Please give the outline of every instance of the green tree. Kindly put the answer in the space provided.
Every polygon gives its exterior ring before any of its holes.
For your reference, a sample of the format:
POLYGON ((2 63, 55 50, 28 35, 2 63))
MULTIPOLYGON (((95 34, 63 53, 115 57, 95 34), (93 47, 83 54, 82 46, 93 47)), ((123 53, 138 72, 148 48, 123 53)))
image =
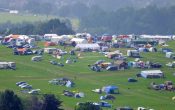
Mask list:
POLYGON ((25 99, 26 105, 24 106, 25 108, 25 110, 41 110, 43 105, 43 101, 36 96, 34 96, 36 95, 32 96, 26 100, 25 99))
POLYGON ((57 99, 54 94, 45 94, 44 97, 43 103, 42 110, 64 110, 60 108, 61 106, 62 101, 59 100, 61 99, 57 99))
POLYGON ((75 109, 76 110, 101 110, 103 109, 99 106, 95 105, 91 102, 84 102, 86 103, 81 103, 76 106, 75 109))
POLYGON ((13 91, 9 90, 5 90, 5 92, 0 93, 0 110, 23 110, 23 106, 19 97, 15 94, 14 93, 13 91))
POLYGON ((73 32, 72 27, 70 21, 67 19, 61 22, 59 19, 51 19, 51 20, 43 22, 39 21, 34 23, 24 22, 16 24, 13 24, 9 22, 8 24, 8 22, 0 25, 0 34, 4 35, 15 34, 23 34, 27 35, 36 34, 40 34, 42 35, 46 33, 54 33, 59 35, 68 34, 74 34, 74 30, 73 32))

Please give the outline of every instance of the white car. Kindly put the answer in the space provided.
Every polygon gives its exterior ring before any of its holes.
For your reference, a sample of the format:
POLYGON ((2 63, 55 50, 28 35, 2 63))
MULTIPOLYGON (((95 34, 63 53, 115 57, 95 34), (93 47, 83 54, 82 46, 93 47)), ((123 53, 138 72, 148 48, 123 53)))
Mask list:
POLYGON ((21 82, 17 82, 16 85, 18 86, 24 83, 27 83, 23 81, 19 81, 21 82))
POLYGON ((138 107, 138 109, 136 110, 153 110, 155 109, 150 109, 142 107, 138 107))
POLYGON ((38 94, 40 90, 41 89, 34 89, 28 92, 30 94, 38 94))
POLYGON ((142 107, 138 107, 137 110, 148 110, 146 108, 142 107))
POLYGON ((27 83, 23 83, 17 86, 21 87, 26 85, 30 85, 27 83))

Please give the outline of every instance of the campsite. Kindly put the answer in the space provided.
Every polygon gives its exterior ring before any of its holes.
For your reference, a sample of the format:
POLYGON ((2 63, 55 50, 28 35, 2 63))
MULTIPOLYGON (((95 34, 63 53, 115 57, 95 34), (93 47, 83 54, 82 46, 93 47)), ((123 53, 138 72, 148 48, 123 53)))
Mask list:
MULTIPOLYGON (((13 49, 9 48, 5 45, 0 45, 0 61, 15 62, 15 70, 7 69, 0 69, 0 90, 11 89, 21 97, 26 98, 32 94, 26 94, 22 93, 20 88, 16 84, 17 82, 22 81, 28 82, 32 87, 40 90, 39 94, 52 93, 60 97, 64 102, 63 106, 65 110, 72 110, 75 106, 77 102, 85 102, 89 101, 94 102, 101 102, 100 96, 105 96, 104 91, 100 94, 92 92, 92 90, 106 86, 113 87, 117 88, 120 91, 113 95, 116 100, 106 100, 111 106, 113 108, 129 106, 135 109, 141 106, 147 108, 152 108, 155 110, 173 110, 175 102, 171 100, 174 96, 175 92, 171 91, 159 90, 154 91, 154 90, 148 88, 151 82, 155 82, 156 84, 160 84, 166 81, 171 81, 175 84, 175 78, 173 75, 175 69, 166 66, 167 62, 171 62, 175 59, 166 58, 166 55, 162 51, 152 52, 139 52, 139 57, 132 57, 131 54, 127 55, 129 50, 134 50, 135 53, 134 48, 115 48, 113 47, 109 48, 110 52, 115 52, 113 51, 119 50, 125 58, 127 62, 131 61, 137 64, 127 67, 123 66, 124 62, 113 62, 114 59, 110 57, 106 53, 106 58, 104 52, 98 52, 99 48, 94 47, 93 49, 92 45, 84 45, 88 42, 84 42, 80 45, 78 42, 78 46, 80 46, 85 43, 80 50, 79 47, 57 45, 45 46, 45 41, 37 41, 37 46, 40 50, 43 49, 43 53, 38 56, 35 54, 28 54, 13 55, 13 49), (57 78, 67 78, 74 82, 74 87, 69 87, 58 85, 53 84, 49 84, 49 81, 53 81, 57 78), (137 77, 136 74, 144 72, 149 70, 154 70, 163 73, 165 77, 151 77, 149 78, 143 75, 145 77, 137 77), (149 68, 146 65, 145 61, 158 62, 164 67, 158 68, 149 68), (83 93, 83 98, 68 97, 62 94, 65 91, 71 93, 83 93), (88 65, 100 66, 99 63, 104 67, 99 72, 91 70, 88 65), (113 71, 108 71, 106 65, 110 66, 109 62, 115 63, 119 66, 113 71), (131 83, 127 78, 133 78, 138 81, 134 83, 131 83), (42 55, 42 60, 30 61, 35 57, 41 58, 42 55), (73 50, 75 48, 75 55, 69 54, 69 51, 73 50), (56 53, 52 52, 55 50, 59 53, 64 53, 55 57, 56 53), (63 64, 63 66, 59 66, 58 64, 63 64), (102 62, 96 62, 100 60, 102 62)), ((168 48, 175 52, 174 44, 175 46, 175 40, 167 41, 168 48)), ((160 44, 155 47, 158 49, 163 48, 160 44)), ((120 57, 117 53, 117 57, 121 58, 120 57)), ((103 109, 109 109, 104 107, 103 109)))

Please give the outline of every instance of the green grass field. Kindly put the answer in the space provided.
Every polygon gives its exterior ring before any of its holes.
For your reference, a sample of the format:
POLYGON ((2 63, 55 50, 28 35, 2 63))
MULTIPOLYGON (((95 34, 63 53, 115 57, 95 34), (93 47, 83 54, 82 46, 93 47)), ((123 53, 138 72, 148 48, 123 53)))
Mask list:
POLYGON ((40 15, 28 14, 13 14, 0 12, 0 23, 2 23, 9 22, 9 21, 13 23, 17 23, 28 22, 43 21, 48 20, 52 18, 56 18, 53 16, 40 15))
MULTIPOLYGON (((30 22, 34 22, 43 21, 49 20, 53 18, 66 19, 68 18, 57 17, 59 16, 54 16, 48 15, 50 16, 42 15, 26 14, 13 14, 0 12, 0 24, 3 23, 9 22, 14 23, 30 22)), ((74 30, 77 30, 78 29, 80 24, 79 25, 79 20, 77 19, 70 19, 70 21, 74 30)))
MULTIPOLYGON (((136 109, 139 106, 154 108, 156 110, 173 110, 175 106, 175 102, 171 99, 175 94, 174 92, 164 91, 158 91, 147 89, 148 85, 153 81, 157 83, 162 83, 167 80, 172 80, 175 84, 175 77, 171 74, 175 72, 175 69, 169 68, 164 65, 171 60, 166 58, 164 54, 159 52, 155 53, 142 53, 143 59, 144 60, 156 61, 161 63, 165 66, 161 70, 165 73, 166 79, 150 79, 138 78, 138 83, 128 83, 127 81, 128 77, 136 77, 134 76, 142 70, 140 69, 134 69, 132 68, 127 70, 110 72, 106 71, 100 72, 94 72, 89 69, 87 65, 92 64, 96 61, 100 59, 109 60, 102 55, 98 53, 83 53, 82 58, 78 59, 78 62, 71 64, 67 64, 63 67, 58 67, 50 64, 49 60, 55 59, 51 55, 47 54, 43 55, 44 60, 40 62, 32 62, 31 59, 32 56, 14 56, 11 49, 7 48, 4 46, 0 46, 0 61, 12 61, 16 62, 17 68, 16 70, 0 70, 0 91, 4 91, 6 89, 10 89, 14 91, 21 97, 25 98, 31 95, 27 94, 24 94, 20 92, 21 89, 15 85, 16 82, 21 81, 27 81, 28 83, 33 85, 33 88, 37 88, 41 89, 42 94, 48 93, 52 93, 60 97, 63 102, 63 106, 65 110, 72 110, 77 102, 81 102, 90 101, 98 102, 100 101, 99 97, 102 95, 91 92, 92 89, 100 88, 107 85, 115 85, 119 87, 120 93, 115 95, 116 99, 115 102, 107 101, 113 105, 113 108, 121 106, 130 106, 136 109), (50 85, 49 86, 48 81, 54 78, 58 78, 59 77, 67 77, 73 80, 76 84, 74 88, 67 88, 62 86, 50 85), (85 93, 85 98, 75 99, 77 98, 72 98, 61 95, 63 90, 80 91, 85 93), (73 78, 76 76, 76 79, 73 78)), ((170 48, 174 49, 175 41, 169 42, 170 48)), ((66 57, 70 57, 67 54, 64 58, 64 62, 65 64, 66 57)), ((134 60, 133 58, 129 60, 134 60)))

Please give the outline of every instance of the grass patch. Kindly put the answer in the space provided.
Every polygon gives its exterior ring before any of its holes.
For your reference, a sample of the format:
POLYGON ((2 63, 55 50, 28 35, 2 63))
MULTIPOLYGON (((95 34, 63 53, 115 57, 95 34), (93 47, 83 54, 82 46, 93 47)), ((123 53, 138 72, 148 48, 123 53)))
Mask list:
MULTIPOLYGON (((70 55, 66 55, 62 61, 65 65, 64 67, 60 67, 49 64, 49 60, 54 59, 51 55, 45 54, 43 55, 44 60, 40 62, 32 62, 31 59, 32 56, 16 56, 12 55, 12 50, 7 48, 3 46, 0 46, 0 61, 12 61, 16 62, 17 66, 17 70, 13 71, 14 70, 0 70, 0 90, 2 91, 6 89, 10 89, 14 91, 19 95, 24 98, 30 96, 25 94, 20 93, 20 89, 15 84, 16 82, 21 81, 26 81, 30 84, 32 84, 34 88, 40 88, 42 93, 52 93, 60 97, 63 101, 63 105, 65 109, 73 109, 77 102, 86 101, 94 101, 98 103, 100 95, 95 93, 91 92, 92 89, 99 88, 110 84, 118 86, 120 90, 120 94, 115 94, 116 100, 113 102, 109 101, 113 106, 114 108, 120 106, 130 106, 135 108, 141 106, 153 108, 156 110, 170 110, 174 109, 174 103, 171 99, 173 95, 174 97, 174 92, 164 91, 156 91, 148 89, 147 90, 147 86, 153 81, 157 83, 162 83, 166 80, 170 80, 175 82, 175 77, 171 74, 175 71, 171 67, 171 69, 165 66, 166 63, 173 60, 165 58, 165 54, 159 52, 155 53, 142 53, 141 55, 143 56, 142 60, 146 61, 147 60, 154 61, 162 63, 164 67, 161 70, 165 73, 166 79, 149 79, 139 78, 137 83, 128 83, 127 80, 128 77, 135 77, 136 74, 142 70, 140 69, 130 69, 122 71, 117 71, 111 72, 107 71, 99 72, 94 72, 89 69, 87 65, 95 62, 96 60, 103 59, 107 61, 111 60, 104 57, 104 56, 98 53, 91 53, 87 52, 82 54, 82 58, 78 59, 78 62, 71 64, 65 64, 66 59, 70 57, 70 55), (48 81, 58 77, 68 77, 75 81, 76 86, 73 88, 68 88, 61 86, 48 85, 48 81), (81 91, 85 93, 85 98, 79 99, 71 98, 61 95, 63 90, 67 89, 73 91, 81 91), (74 79, 75 75, 78 78, 74 79)), ((174 49, 175 41, 169 42, 170 48, 174 49)), ((126 49, 122 49, 123 52, 126 52, 126 49)), ((39 45, 43 45, 40 42, 39 45)), ((69 50, 71 48, 65 48, 69 50)), ((135 60, 131 58, 130 60, 135 60)), ((56 60, 60 62, 60 60, 56 60)))

